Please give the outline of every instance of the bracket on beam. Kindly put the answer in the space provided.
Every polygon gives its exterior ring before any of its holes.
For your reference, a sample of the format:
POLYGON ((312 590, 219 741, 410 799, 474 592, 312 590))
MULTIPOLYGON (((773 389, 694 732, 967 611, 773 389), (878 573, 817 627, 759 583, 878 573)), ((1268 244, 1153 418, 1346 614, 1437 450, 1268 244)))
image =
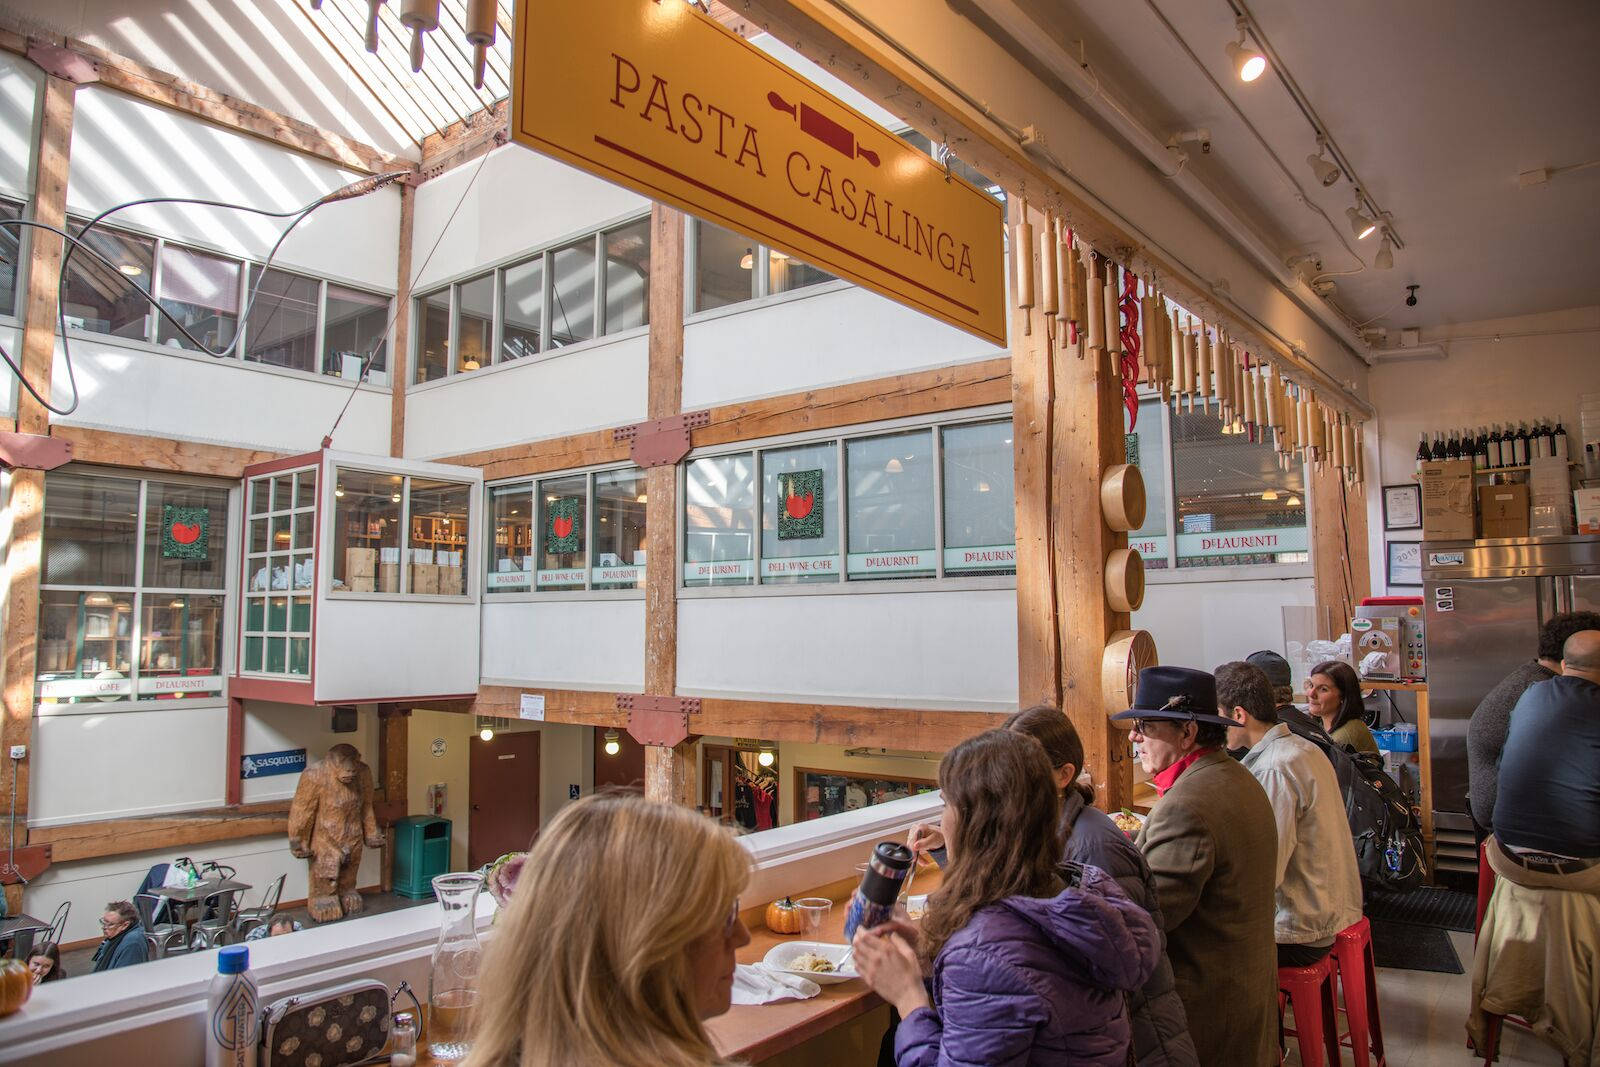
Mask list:
POLYGON ((72 461, 72 444, 68 441, 47 436, 7 431, 0 431, 0 467, 14 469, 53 470, 72 461))
POLYGON ((100 80, 100 63, 75 51, 34 38, 29 38, 25 56, 49 75, 80 85, 95 83, 100 80))
POLYGON ((710 410, 698 410, 651 421, 617 428, 613 432, 614 443, 631 442, 631 457, 636 465, 642 468, 677 464, 691 449, 690 430, 710 425, 710 410))
POLYGON ((16 848, 14 854, 7 852, 0 860, 0 884, 25 884, 36 878, 50 867, 52 862, 51 844, 41 844, 16 848))
POLYGON ((616 701, 619 712, 628 712, 628 732, 640 743, 648 746, 673 747, 690 738, 689 716, 700 711, 701 699, 691 697, 661 696, 646 694, 619 694, 616 701))

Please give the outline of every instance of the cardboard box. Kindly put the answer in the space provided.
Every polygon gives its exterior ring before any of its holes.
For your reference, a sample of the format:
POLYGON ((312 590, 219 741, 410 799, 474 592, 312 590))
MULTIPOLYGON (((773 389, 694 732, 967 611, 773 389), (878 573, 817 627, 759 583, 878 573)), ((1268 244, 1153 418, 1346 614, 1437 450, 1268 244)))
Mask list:
POLYGON ((345 573, 347 578, 363 577, 370 578, 374 576, 377 563, 377 549, 353 547, 346 550, 345 573))
POLYGON ((1422 467, 1421 480, 1423 511, 1423 540, 1472 540, 1476 535, 1473 483, 1474 467, 1472 460, 1446 460, 1424 463, 1422 467))
POLYGON ((378 580, 378 591, 388 593, 400 593, 400 575, 398 563, 384 563, 379 565, 378 580))
POLYGON ((1573 491, 1573 495, 1577 521, 1577 532, 1587 534, 1600 534, 1600 488, 1582 488, 1573 491))
POLYGON ((453 595, 458 596, 464 594, 464 574, 459 566, 439 566, 439 583, 438 592, 442 595, 453 595))
POLYGON ((1478 492, 1478 505, 1483 538, 1490 539, 1527 537, 1529 532, 1529 488, 1522 483, 1479 487, 1478 492))
POLYGON ((412 564, 410 570, 410 593, 417 595, 435 595, 440 592, 439 569, 435 564, 412 564))
POLYGON ((361 593, 369 593, 377 591, 374 577, 370 575, 364 576, 350 576, 347 580, 347 589, 352 592, 361 593))

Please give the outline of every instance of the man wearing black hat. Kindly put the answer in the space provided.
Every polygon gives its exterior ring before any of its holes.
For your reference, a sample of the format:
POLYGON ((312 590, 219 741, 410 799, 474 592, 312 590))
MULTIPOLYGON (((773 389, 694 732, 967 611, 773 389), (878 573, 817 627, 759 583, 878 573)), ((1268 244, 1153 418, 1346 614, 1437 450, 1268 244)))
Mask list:
POLYGON ((1177 667, 1151 667, 1140 671, 1134 707, 1112 718, 1129 723, 1143 764, 1160 796, 1137 840, 1152 870, 1179 997, 1183 1001, 1199 1061, 1204 1064, 1265 1064, 1277 1062, 1276 955, 1273 920, 1278 833, 1269 799, 1255 778, 1223 751, 1230 721, 1219 716, 1214 677, 1207 672, 1177 667))

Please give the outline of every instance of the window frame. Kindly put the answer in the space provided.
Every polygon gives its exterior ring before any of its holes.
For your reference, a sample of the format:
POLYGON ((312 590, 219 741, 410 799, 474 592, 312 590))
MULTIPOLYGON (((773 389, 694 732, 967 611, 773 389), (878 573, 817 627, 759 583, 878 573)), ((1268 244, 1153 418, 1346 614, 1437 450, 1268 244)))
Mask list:
POLYGON ((698 268, 699 248, 697 220, 728 229, 713 221, 690 216, 686 220, 684 259, 685 282, 684 291, 684 314, 686 323, 710 320, 725 316, 854 287, 854 282, 830 273, 823 267, 804 261, 808 265, 831 275, 827 280, 774 293, 770 291, 770 270, 757 269, 757 264, 765 264, 774 248, 750 237, 753 262, 751 270, 753 275, 752 296, 717 307, 702 310, 696 307, 698 286, 695 281, 698 268))
MULTIPOLYGON (((15 238, 17 245, 17 260, 14 266, 10 295, 12 311, 0 313, 0 322, 22 324, 25 305, 24 282, 25 271, 24 266, 30 254, 30 236, 34 231, 33 227, 20 226, 15 228, 15 238)), ((27 219, 30 201, 9 195, 0 195, 0 201, 14 210, 16 219, 27 219)))
POLYGON ((921 415, 837 428, 770 437, 693 450, 676 467, 677 486, 675 580, 679 599, 751 596, 800 596, 1016 589, 1016 575, 977 575, 947 574, 945 567, 944 465, 943 430, 947 427, 1012 420, 1010 403, 929 416, 921 415), (868 438, 924 429, 931 430, 932 441, 935 575, 894 579, 849 579, 846 573, 849 540, 846 454, 845 441, 854 438, 868 438), (840 581, 834 582, 764 584, 761 579, 764 491, 762 453, 768 449, 833 442, 838 454, 838 483, 833 490, 837 500, 829 513, 840 515, 840 581), (685 586, 686 482, 688 466, 694 460, 751 453, 757 508, 752 567, 755 580, 748 584, 685 586))
POLYGON ((221 597, 223 602, 217 676, 222 679, 219 693, 184 695, 180 703, 187 709, 224 708, 228 705, 229 679, 235 675, 240 606, 238 561, 242 558, 242 510, 246 504, 241 482, 176 473, 152 476, 142 472, 84 464, 74 466, 72 473, 91 478, 104 478, 138 482, 138 513, 132 585, 104 586, 55 583, 39 584, 39 592, 100 593, 130 597, 129 667, 130 695, 113 700, 91 700, 78 703, 46 703, 39 690, 41 683, 36 670, 32 696, 36 716, 83 715, 164 710, 176 701, 138 695, 146 597, 221 597), (149 488, 151 482, 227 490, 229 512, 221 531, 225 540, 221 587, 188 589, 144 584, 149 488))
POLYGON ((484 483, 479 509, 487 516, 492 515, 492 491, 514 487, 527 490, 530 494, 532 513, 530 521, 537 531, 541 509, 540 485, 545 482, 581 476, 585 477, 585 582, 582 588, 569 587, 540 590, 537 583, 539 569, 536 564, 530 572, 530 589, 491 591, 488 584, 489 567, 493 564, 494 536, 493 522, 486 519, 480 540, 484 547, 481 575, 484 586, 483 605, 570 600, 644 600, 647 580, 642 574, 637 587, 624 589, 602 589, 594 587, 595 529, 597 522, 595 506, 595 483, 598 475, 620 471, 648 472, 629 461, 542 472, 484 483))
POLYGON ((319 487, 319 493, 330 493, 319 528, 318 560, 325 554, 343 550, 335 542, 338 513, 337 499, 331 495, 344 471, 373 475, 401 477, 398 555, 400 592, 358 591, 333 588, 334 571, 330 554, 328 566, 318 568, 326 572, 326 582, 317 582, 319 594, 333 600, 368 600, 433 604, 469 603, 474 601, 479 579, 474 573, 470 558, 474 542, 472 528, 481 522, 483 498, 476 480, 458 481, 459 475, 412 469, 387 469, 378 463, 351 462, 349 458, 328 458, 322 465, 324 478, 333 480, 319 487), (450 483, 467 489, 467 529, 462 550, 467 558, 463 593, 412 593, 409 554, 411 546, 411 485, 413 478, 450 483))
MULTIPOLYGON (((236 657, 238 677, 309 684, 313 676, 316 653, 316 571, 322 548, 316 516, 320 505, 324 473, 321 462, 312 462, 242 478, 241 502, 245 511, 241 522, 239 619, 236 657), (307 600, 310 613, 310 626, 304 631, 289 629, 278 631, 268 629, 265 624, 270 615, 270 603, 277 591, 271 588, 271 560, 274 554, 271 544, 272 518, 286 515, 291 533, 290 549, 286 554, 290 562, 289 587, 279 594, 289 601, 288 620, 292 626, 295 599, 307 600), (265 483, 270 494, 275 480, 289 475, 298 485, 298 476, 311 471, 315 476, 313 499, 309 507, 299 504, 298 493, 292 507, 285 509, 274 508, 270 499, 268 509, 258 514, 249 512, 251 484, 258 482, 265 483), (290 671, 276 672, 266 670, 265 642, 275 637, 289 641, 305 639, 308 647, 307 673, 301 674, 290 671), (296 516, 304 513, 312 514, 312 544, 309 550, 313 571, 313 582, 301 592, 294 584, 293 566, 300 549, 292 542, 296 516), (244 669, 245 645, 250 636, 263 640, 263 667, 257 671, 244 669), (259 555, 250 553, 250 526, 255 519, 265 522, 268 536, 268 551, 259 555), (268 569, 268 588, 258 594, 249 588, 252 558, 263 558, 268 569), (253 631, 246 626, 250 601, 261 601, 263 628, 253 631)), ((286 650, 285 665, 292 661, 286 650)))
POLYGON ((449 311, 448 337, 453 350, 443 377, 418 381, 420 329, 410 330, 407 390, 431 387, 468 375, 479 375, 507 366, 521 366, 541 362, 617 340, 647 334, 649 327, 647 302, 645 324, 610 332, 607 324, 605 239, 611 233, 650 219, 651 214, 633 211, 595 227, 567 234, 531 249, 524 249, 502 259, 441 280, 422 291, 411 293, 413 321, 418 321, 424 299, 447 290, 449 311), (551 313, 554 296, 553 255, 588 240, 594 253, 593 295, 595 336, 565 345, 553 345, 551 313), (538 350, 512 360, 503 359, 505 316, 505 272, 536 260, 541 261, 541 306, 538 350), (492 359, 474 371, 457 370, 454 352, 460 327, 460 287, 487 275, 492 282, 492 359))

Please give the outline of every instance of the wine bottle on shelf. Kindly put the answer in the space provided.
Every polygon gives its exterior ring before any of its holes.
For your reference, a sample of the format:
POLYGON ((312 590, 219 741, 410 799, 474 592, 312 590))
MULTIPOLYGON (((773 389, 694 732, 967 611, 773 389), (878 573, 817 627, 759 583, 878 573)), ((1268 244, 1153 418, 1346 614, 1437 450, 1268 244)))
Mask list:
POLYGON ((1535 420, 1530 430, 1529 437, 1529 462, 1543 457, 1545 441, 1541 421, 1535 420))
POLYGON ((1475 469, 1485 471, 1488 467, 1488 435, 1487 426, 1480 426, 1474 443, 1474 451, 1475 469))
POLYGON ((1447 442, 1446 449, 1447 458, 1451 460, 1457 460, 1461 458, 1460 442, 1459 433, 1455 430, 1451 430, 1449 438, 1447 442))
POLYGON ((1488 468, 1492 470, 1503 466, 1502 453, 1502 436, 1499 423, 1494 423, 1491 428, 1488 443, 1488 468))
POLYGON ((1513 457, 1513 466, 1527 466, 1529 461, 1530 440, 1526 423, 1522 422, 1518 424, 1513 441, 1514 450, 1513 457))
POLYGON ((1556 444, 1555 425, 1547 418, 1543 425, 1543 432, 1544 436, 1542 452, 1545 457, 1553 459, 1556 455, 1556 444))
POLYGON ((1429 445, 1427 432, 1423 431, 1420 436, 1420 441, 1416 456, 1416 472, 1419 479, 1424 464, 1431 461, 1432 457, 1429 445))
POLYGON ((1564 460, 1569 460, 1569 442, 1567 432, 1558 417, 1552 436, 1553 455, 1557 458, 1564 460))

